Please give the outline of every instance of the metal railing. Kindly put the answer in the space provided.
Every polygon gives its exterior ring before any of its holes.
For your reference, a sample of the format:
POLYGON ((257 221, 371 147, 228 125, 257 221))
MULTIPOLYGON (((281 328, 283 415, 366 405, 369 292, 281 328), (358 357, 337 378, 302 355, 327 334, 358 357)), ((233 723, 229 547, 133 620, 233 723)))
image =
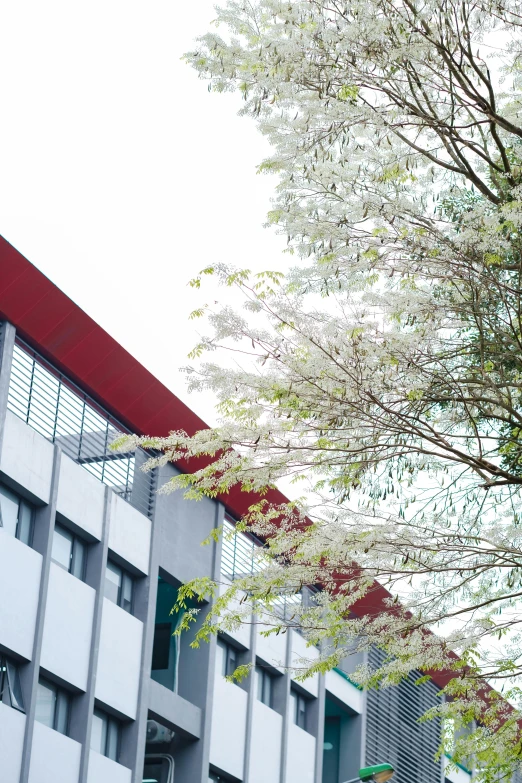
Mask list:
POLYGON ((115 454, 110 449, 111 444, 120 434, 130 432, 108 412, 25 343, 17 339, 13 354, 7 408, 51 442, 59 444, 63 452, 105 484, 111 487, 122 497, 147 516, 152 516, 155 486, 155 472, 144 473, 138 469, 149 457, 143 450, 125 454, 115 454))
MULTIPOLYGON (((258 552, 263 543, 250 534, 242 533, 234 534, 234 524, 232 520, 226 518, 223 527, 223 542, 222 547, 221 570, 222 575, 231 580, 252 575, 261 571, 265 566, 262 557, 256 556, 256 551, 258 552)), ((305 598, 308 588, 303 588, 302 592, 296 593, 289 592, 279 596, 274 603, 273 609, 276 614, 286 621, 291 621, 305 598)))

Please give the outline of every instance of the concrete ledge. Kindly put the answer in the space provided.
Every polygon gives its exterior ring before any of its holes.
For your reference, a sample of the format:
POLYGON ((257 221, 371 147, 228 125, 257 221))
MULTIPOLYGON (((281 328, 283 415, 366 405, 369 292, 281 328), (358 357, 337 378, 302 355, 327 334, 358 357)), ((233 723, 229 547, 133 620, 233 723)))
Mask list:
POLYGON ((151 679, 149 686, 149 710, 151 717, 172 730, 194 739, 199 739, 201 735, 201 726, 202 714, 200 709, 195 705, 151 679))

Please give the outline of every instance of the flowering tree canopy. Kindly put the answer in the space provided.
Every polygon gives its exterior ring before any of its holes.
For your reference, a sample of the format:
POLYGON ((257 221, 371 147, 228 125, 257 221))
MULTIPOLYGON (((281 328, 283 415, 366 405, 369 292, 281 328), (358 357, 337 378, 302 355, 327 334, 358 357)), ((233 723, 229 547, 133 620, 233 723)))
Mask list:
MULTIPOLYGON (((506 685, 508 696, 522 670, 522 270, 522 5, 512 0, 240 0, 217 10, 218 31, 204 36, 187 58, 214 91, 239 90, 244 99, 243 113, 254 117, 274 152, 258 169, 277 175, 277 191, 268 221, 288 237, 289 270, 258 274, 214 264, 191 282, 197 287, 211 274, 242 292, 245 308, 204 306, 194 314, 207 319, 210 331, 193 352, 188 384, 195 389, 211 389, 218 395, 222 424, 189 437, 183 432, 135 441, 162 450, 161 460, 207 456, 205 467, 179 475, 168 489, 183 487, 191 497, 222 495, 238 484, 262 497, 239 526, 264 539, 257 571, 238 580, 216 601, 202 634, 238 623, 250 608, 234 600, 246 591, 265 621, 283 592, 297 593, 305 584, 323 588, 287 620, 272 620, 271 631, 280 632, 288 622, 299 625, 311 643, 321 646, 321 658, 304 665, 303 676, 335 666, 353 650, 376 644, 388 654, 378 671, 358 670, 357 677, 369 684, 391 685, 411 670, 452 672, 441 711, 464 723, 480 721, 453 752, 461 760, 473 753, 484 775, 511 771, 521 750, 516 713, 483 686, 484 676, 506 685), (270 503, 265 492, 283 478, 302 483, 303 500, 281 506, 270 503), (357 613, 357 606, 378 581, 391 593, 378 613, 357 613), (212 360, 215 351, 233 351, 235 365, 212 360)), ((189 586, 202 594, 216 589, 207 581, 189 586)))

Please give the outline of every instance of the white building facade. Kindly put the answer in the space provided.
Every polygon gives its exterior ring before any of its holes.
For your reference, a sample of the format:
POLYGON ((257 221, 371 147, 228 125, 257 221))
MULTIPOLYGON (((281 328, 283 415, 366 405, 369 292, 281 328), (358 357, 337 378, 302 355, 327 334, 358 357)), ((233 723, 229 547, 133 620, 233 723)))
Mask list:
MULTIPOLYGON (((146 455, 115 455, 107 448, 117 433, 132 430, 133 416, 177 402, 166 389, 155 399, 141 391, 113 357, 104 367, 115 367, 112 383, 127 406, 120 419, 113 392, 107 390, 107 368, 96 382, 105 392, 93 396, 96 374, 110 338, 90 321, 82 336, 71 335, 72 313, 80 324, 85 315, 3 240, 0 251, 0 783, 208 783, 340 783, 356 776, 360 766, 386 761, 395 765, 397 783, 444 783, 444 764, 434 761, 441 729, 436 722, 418 724, 417 718, 439 698, 436 684, 414 685, 415 676, 397 688, 365 694, 350 682, 349 672, 356 662, 347 660, 342 669, 297 684, 291 673, 292 661, 313 654, 297 632, 264 638, 255 623, 192 650, 190 633, 173 636, 179 616, 170 613, 179 585, 200 575, 228 581, 248 560, 252 542, 200 544, 214 528, 234 522, 234 508, 217 501, 188 502, 180 493, 161 495, 155 490, 179 469, 170 465, 148 474, 137 469, 146 455), (70 340, 73 351, 91 340, 89 382, 78 383, 81 364, 59 351, 70 340), (28 277, 48 293, 23 307, 16 290, 28 277), (248 661, 255 665, 255 673, 240 684, 230 684, 224 676, 248 661), (56 318, 62 303, 70 315, 56 318)), ((118 346, 119 354, 137 375, 146 372, 118 346)), ((470 774, 462 770, 457 783, 467 783, 470 774)))

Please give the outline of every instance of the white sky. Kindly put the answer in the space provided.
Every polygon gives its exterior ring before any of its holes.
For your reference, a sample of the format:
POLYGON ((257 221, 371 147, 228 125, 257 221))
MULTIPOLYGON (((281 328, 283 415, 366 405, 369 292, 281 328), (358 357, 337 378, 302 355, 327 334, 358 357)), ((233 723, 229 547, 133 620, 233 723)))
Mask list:
POLYGON ((262 228, 275 182, 254 172, 269 148, 249 118, 237 118, 240 96, 208 94, 207 86, 181 58, 197 36, 207 31, 214 16, 211 0, 94 0, 82 3, 69 0, 18 0, 3 5, 0 17, 0 233, 113 336, 144 365, 210 423, 214 420, 212 399, 186 394, 184 378, 178 370, 198 337, 188 314, 206 298, 187 288, 187 281, 206 264, 223 261, 251 268, 276 268, 284 263, 284 239, 262 228))

